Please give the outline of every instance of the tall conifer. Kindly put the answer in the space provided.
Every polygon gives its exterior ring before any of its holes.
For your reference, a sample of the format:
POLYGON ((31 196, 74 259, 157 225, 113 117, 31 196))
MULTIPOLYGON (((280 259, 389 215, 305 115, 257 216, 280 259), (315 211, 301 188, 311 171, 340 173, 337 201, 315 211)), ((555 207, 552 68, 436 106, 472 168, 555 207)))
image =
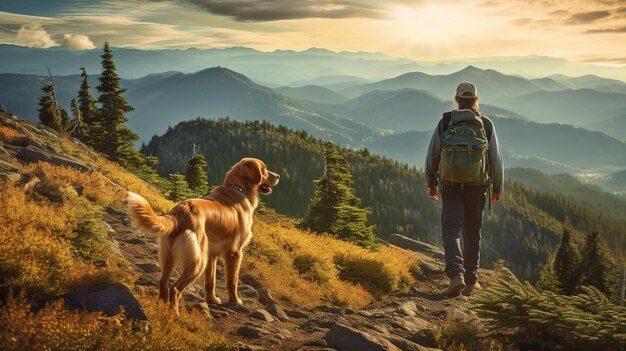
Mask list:
POLYGON ((582 256, 580 268, 581 285, 586 286, 592 286, 604 293, 608 295, 610 292, 610 286, 611 262, 604 249, 599 232, 595 231, 590 231, 586 237, 582 252, 582 256))
POLYGON ((86 134, 84 139, 80 139, 92 147, 96 146, 97 142, 96 141, 101 132, 100 123, 98 120, 96 101, 91 94, 91 88, 88 81, 88 76, 85 68, 81 66, 81 76, 82 80, 77 99, 79 109, 83 122, 87 125, 86 134))
POLYGON ((199 196, 203 196, 207 194, 208 190, 208 177, 205 168, 207 164, 206 160, 202 154, 194 154, 188 161, 186 173, 186 179, 189 187, 195 195, 199 196))
POLYGON ((377 246, 374 233, 374 227, 366 224, 369 215, 371 211, 366 208, 360 208, 360 200, 354 193, 354 188, 352 176, 347 166, 347 162, 338 149, 330 142, 324 143, 325 173, 316 183, 316 190, 308 213, 300 226, 319 232, 327 232, 341 239, 354 242, 362 246, 372 248, 377 246))
POLYGON ((58 131, 63 131, 63 124, 61 118, 61 110, 56 101, 55 90, 51 74, 49 74, 49 78, 47 82, 45 82, 41 88, 42 92, 42 95, 39 99, 38 106, 39 104, 38 115, 41 123, 46 126, 58 131))
POLYGON ((563 231, 560 242, 554 257, 553 270, 556 275, 563 293, 568 294, 573 294, 577 286, 579 278, 578 276, 580 259, 576 245, 571 240, 571 224, 567 220, 563 225, 563 231))
POLYGON ((97 150, 104 152, 112 161, 118 161, 123 164, 136 161, 137 153, 132 147, 132 143, 140 138, 123 124, 129 120, 125 117, 125 113, 135 110, 126 100, 122 94, 127 90, 120 87, 120 78, 117 73, 113 58, 112 52, 107 41, 104 45, 102 56, 102 72, 99 78, 100 84, 97 89, 100 94, 98 102, 102 105, 98 112, 98 118, 102 127, 102 139, 98 141, 97 150))
POLYGON ((88 126, 84 122, 81 111, 77 103, 76 99, 72 99, 71 104, 72 118, 69 131, 72 136, 84 142, 85 142, 88 131, 89 133, 88 126))

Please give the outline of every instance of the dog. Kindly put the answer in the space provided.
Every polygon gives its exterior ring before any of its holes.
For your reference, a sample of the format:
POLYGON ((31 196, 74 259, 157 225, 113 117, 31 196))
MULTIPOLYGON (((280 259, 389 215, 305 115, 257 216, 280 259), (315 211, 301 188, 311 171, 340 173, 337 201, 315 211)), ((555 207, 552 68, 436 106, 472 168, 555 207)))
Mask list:
POLYGON ((258 205, 260 194, 269 195, 280 180, 279 174, 269 171, 263 161, 253 158, 244 158, 233 166, 226 174, 223 185, 214 189, 207 197, 187 200, 178 204, 166 214, 162 216, 157 215, 147 201, 139 195, 129 191, 127 198, 129 213, 136 227, 146 235, 160 238, 159 257, 162 273, 159 285, 159 295, 162 300, 171 304, 178 314, 179 300, 184 289, 206 271, 205 282, 207 304, 221 304, 215 292, 216 267, 217 259, 223 257, 225 265, 227 290, 229 295, 229 303, 241 305, 242 301, 237 294, 239 272, 244 249, 252 237, 253 214, 258 205), (180 277, 169 288, 169 278, 174 268, 180 273, 180 277))

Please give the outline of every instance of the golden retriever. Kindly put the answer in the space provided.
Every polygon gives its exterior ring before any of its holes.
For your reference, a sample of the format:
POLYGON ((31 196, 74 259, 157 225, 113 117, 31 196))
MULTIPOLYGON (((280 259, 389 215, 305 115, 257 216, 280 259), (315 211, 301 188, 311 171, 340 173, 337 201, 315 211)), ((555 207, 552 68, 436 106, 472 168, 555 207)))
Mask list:
POLYGON ((219 257, 223 257, 225 262, 226 280, 230 303, 242 304, 237 292, 239 272, 243 250, 252 237, 253 212, 257 207, 259 194, 269 195, 278 183, 280 176, 276 173, 270 172, 262 161, 252 158, 244 158, 232 167, 226 174, 223 185, 216 188, 205 198, 187 200, 178 204, 164 216, 157 216, 145 198, 129 191, 127 198, 130 216, 138 229, 151 237, 160 237, 159 258, 162 271, 159 287, 161 299, 172 304, 178 313, 179 300, 184 289, 196 279, 206 268, 206 299, 208 303, 217 304, 221 303, 215 292, 216 262, 219 257), (181 274, 169 289, 169 278, 174 268, 181 274))

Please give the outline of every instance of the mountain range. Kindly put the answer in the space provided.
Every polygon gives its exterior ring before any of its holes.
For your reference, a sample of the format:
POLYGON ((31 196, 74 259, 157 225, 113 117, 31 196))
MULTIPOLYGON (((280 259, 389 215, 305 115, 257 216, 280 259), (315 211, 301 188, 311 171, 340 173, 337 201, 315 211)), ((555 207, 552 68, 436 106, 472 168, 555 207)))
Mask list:
MULTIPOLYGON (((193 73, 168 72, 148 75, 139 79, 123 80, 121 85, 128 89, 125 95, 136 110, 129 114, 129 126, 145 140, 153 135, 161 133, 174 124, 200 116, 214 118, 227 116, 236 120, 266 120, 354 147, 367 147, 387 156, 421 167, 430 135, 443 111, 452 110, 452 103, 438 97, 429 91, 406 88, 397 90, 378 90, 350 99, 321 86, 283 87, 275 90, 259 84, 239 73, 223 67, 214 67, 193 73)), ((589 170, 616 171, 625 167, 626 144, 604 134, 566 125, 538 123, 516 112, 487 104, 481 104, 481 111, 488 116, 494 117, 508 166, 535 167, 549 173, 574 172, 589 170)), ((36 107, 40 84, 45 77, 16 74, 0 74, 0 100, 8 110, 32 120, 37 120, 36 107)), ((67 109, 71 98, 76 95, 80 81, 80 76, 54 76, 58 101, 67 109)), ((469 67, 462 72, 482 76, 485 81, 493 77, 507 78, 500 73, 469 67)), ((603 93, 583 88, 575 92, 614 99, 615 93, 603 93)), ((97 77, 92 75, 90 79, 92 87, 98 86, 97 77)), ((515 83, 523 78, 508 77, 515 83)), ((602 103, 602 99, 595 100, 590 98, 589 102, 602 103)), ((524 86, 531 87, 534 83, 526 81, 524 86)), ((573 92, 567 90, 551 94, 573 92)))

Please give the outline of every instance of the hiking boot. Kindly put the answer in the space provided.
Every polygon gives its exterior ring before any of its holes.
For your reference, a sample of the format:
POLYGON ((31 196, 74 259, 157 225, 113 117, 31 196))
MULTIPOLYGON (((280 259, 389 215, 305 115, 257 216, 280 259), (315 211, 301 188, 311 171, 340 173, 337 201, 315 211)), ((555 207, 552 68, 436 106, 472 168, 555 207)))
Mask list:
POLYGON ((463 289, 462 294, 465 296, 470 296, 474 291, 478 291, 482 289, 481 285, 477 282, 473 283, 475 284, 469 285, 463 289))
POLYGON ((466 287, 466 285, 464 281, 464 278, 461 274, 450 279, 450 283, 447 289, 443 293, 445 296, 452 297, 458 296, 466 287))

